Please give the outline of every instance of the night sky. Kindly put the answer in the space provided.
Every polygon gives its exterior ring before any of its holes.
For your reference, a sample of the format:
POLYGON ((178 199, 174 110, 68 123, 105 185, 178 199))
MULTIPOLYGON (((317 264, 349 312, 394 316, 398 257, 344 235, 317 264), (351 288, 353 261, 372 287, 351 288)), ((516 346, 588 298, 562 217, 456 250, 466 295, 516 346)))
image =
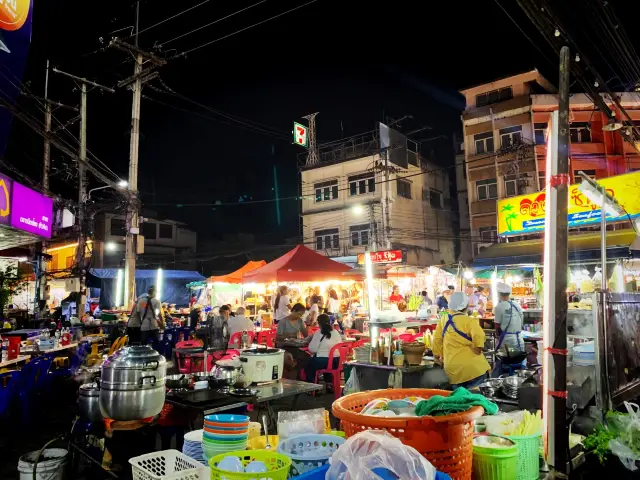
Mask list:
MULTIPOLYGON (((174 91, 216 110, 210 111, 158 90, 164 87, 157 79, 144 88, 139 186, 144 206, 191 225, 204 237, 240 231, 287 237, 297 235, 297 201, 282 200, 283 226, 276 225, 273 202, 230 206, 176 207, 185 203, 237 203, 240 197, 262 201, 273 198, 273 165, 278 168, 281 198, 297 195, 297 156, 302 150, 290 143, 291 123, 317 110, 319 143, 372 130, 378 121, 410 115, 414 118, 402 125, 408 130, 427 125, 432 129, 415 135, 417 139, 445 134, 448 138, 423 144, 423 155, 434 153, 442 165, 453 165, 452 134, 460 130, 460 113, 465 103, 456 90, 536 67, 553 82, 557 83, 557 54, 548 47, 514 2, 502 2, 516 21, 539 46, 545 56, 531 44, 494 1, 458 2, 379 2, 319 0, 300 9, 170 61, 159 70, 162 81, 174 91)), ((129 37, 136 13, 133 1, 90 2, 75 0, 35 0, 32 45, 24 81, 32 92, 42 97, 46 58, 61 69, 111 86, 133 73, 133 64, 125 53, 112 49, 100 50, 113 35, 129 37)), ((131 93, 120 88, 114 95, 93 90, 88 99, 88 148, 118 174, 127 178, 131 93)), ((167 55, 184 52, 305 3, 269 0, 223 21, 162 46, 167 55)), ((146 50, 255 3, 251 0, 231 2, 211 1, 140 35, 140 46, 146 50)), ((38 182, 41 170, 42 140, 15 121, 5 159, 38 182)), ((202 1, 166 2, 147 0, 141 2, 140 30, 202 1)), ((49 97, 76 106, 80 95, 71 80, 51 74, 49 97)), ((75 198, 65 166, 71 162, 54 149, 53 157, 56 170, 51 189, 75 198)), ((33 100, 22 98, 19 105, 37 113, 33 100)), ((53 114, 63 122, 73 115, 58 110, 53 114)), ((93 178, 91 187, 101 185, 93 178)))

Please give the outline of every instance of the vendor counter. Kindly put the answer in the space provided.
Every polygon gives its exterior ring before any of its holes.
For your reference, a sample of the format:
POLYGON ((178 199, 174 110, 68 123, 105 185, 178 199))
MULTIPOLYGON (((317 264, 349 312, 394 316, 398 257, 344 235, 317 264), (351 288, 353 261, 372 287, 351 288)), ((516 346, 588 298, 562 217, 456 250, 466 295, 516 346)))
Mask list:
POLYGON ((346 362, 345 367, 351 369, 351 375, 356 374, 358 377, 360 391, 391 388, 442 388, 448 385, 448 380, 443 368, 437 364, 433 365, 422 365, 398 367, 391 365, 383 365, 355 362, 346 362))

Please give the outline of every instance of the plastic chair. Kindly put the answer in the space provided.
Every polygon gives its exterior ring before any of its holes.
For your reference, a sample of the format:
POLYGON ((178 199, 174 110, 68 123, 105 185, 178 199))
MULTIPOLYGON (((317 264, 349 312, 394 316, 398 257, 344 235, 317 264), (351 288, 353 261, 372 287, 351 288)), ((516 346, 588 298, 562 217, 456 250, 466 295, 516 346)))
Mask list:
POLYGON ((409 342, 413 341, 414 334, 409 333, 405 333, 398 336, 399 339, 404 342, 409 342))
POLYGON ((317 385, 320 375, 328 374, 332 374, 332 381, 335 397, 336 400, 342 396, 341 379, 343 372, 344 363, 347 361, 348 354, 352 346, 345 342, 346 343, 340 343, 332 347, 328 356, 328 365, 326 369, 321 369, 316 371, 315 382, 317 385), (338 365, 334 368, 333 366, 334 362, 333 358, 338 358, 338 365), (335 352, 339 354, 339 357, 334 357, 335 352))
MULTIPOLYGON (((230 338, 228 343, 229 345, 238 346, 241 344, 243 332, 235 332, 230 338)), ((249 343, 252 344, 253 342, 255 337, 255 333, 251 331, 246 332, 248 333, 249 343)))
POLYGON ((313 335, 316 332, 320 330, 320 328, 318 327, 309 327, 308 329, 308 333, 309 335, 313 335))
POLYGON ((261 345, 265 345, 269 348, 274 348, 277 332, 273 330, 266 331, 262 330, 264 331, 258 332, 257 343, 261 345))
POLYGON ((363 333, 356 329, 345 329, 345 334, 348 336, 356 334, 360 334, 363 333))
POLYGON ((191 330, 192 331, 191 327, 181 327, 177 329, 177 343, 179 343, 182 341, 190 341, 191 330))
MULTIPOLYGON (((175 356, 177 363, 177 368, 180 373, 188 374, 193 373, 193 371, 202 371, 203 354, 199 354, 199 356, 189 355, 185 355, 175 352, 175 356)), ((186 341, 181 341, 177 342, 175 347, 176 349, 183 348, 203 347, 203 343, 199 340, 188 340, 186 341)))

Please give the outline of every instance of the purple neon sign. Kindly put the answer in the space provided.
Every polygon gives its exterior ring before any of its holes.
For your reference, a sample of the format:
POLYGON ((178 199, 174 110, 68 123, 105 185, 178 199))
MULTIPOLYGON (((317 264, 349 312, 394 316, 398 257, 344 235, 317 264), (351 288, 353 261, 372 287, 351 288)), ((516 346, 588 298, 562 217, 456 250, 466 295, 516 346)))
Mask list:
POLYGON ((51 234, 53 219, 53 199, 43 195, 16 182, 13 182, 12 190, 11 209, 11 226, 20 230, 51 239, 51 234))

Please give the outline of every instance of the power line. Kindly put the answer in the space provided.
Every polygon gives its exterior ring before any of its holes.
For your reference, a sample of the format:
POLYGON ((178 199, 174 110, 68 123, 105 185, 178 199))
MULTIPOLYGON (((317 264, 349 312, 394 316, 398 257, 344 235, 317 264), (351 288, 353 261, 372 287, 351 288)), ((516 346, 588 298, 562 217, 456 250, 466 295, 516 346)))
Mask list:
POLYGON ((177 55, 173 58, 184 56, 192 52, 218 42, 225 39, 247 30, 292 12, 302 8, 306 6, 316 2, 318 0, 312 0, 308 2, 281 13, 277 15, 273 16, 232 33, 216 39, 205 43, 201 45, 190 49, 185 51, 177 55))
MULTIPOLYGON (((178 13, 156 23, 137 32, 138 36, 139 35, 158 26, 178 17, 205 4, 211 0, 205 0, 191 7, 185 9, 178 13)), ((131 38, 135 36, 135 34, 133 34, 128 37, 124 40, 131 38)), ((129 26, 125 28, 130 28, 129 26)), ((116 32, 111 32, 114 33, 116 32)))
POLYGON ((194 29, 164 42, 159 44, 158 47, 161 48, 167 44, 184 37, 196 32, 227 19, 252 8, 256 6, 266 2, 268 0, 262 0, 258 2, 242 9, 225 16, 207 24, 194 29))

